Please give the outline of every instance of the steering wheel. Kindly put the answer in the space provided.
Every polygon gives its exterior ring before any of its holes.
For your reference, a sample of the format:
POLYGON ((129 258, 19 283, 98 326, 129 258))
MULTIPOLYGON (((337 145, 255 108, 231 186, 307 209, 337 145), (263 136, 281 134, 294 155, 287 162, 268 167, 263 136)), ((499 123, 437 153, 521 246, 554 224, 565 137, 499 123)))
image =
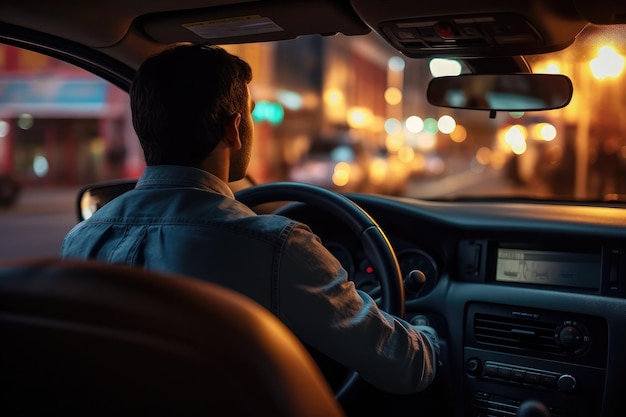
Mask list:
MULTIPOLYGON (((373 267, 380 286, 381 295, 379 304, 382 310, 399 317, 404 317, 405 309, 405 297, 401 271, 394 252, 386 236, 380 227, 368 213, 351 200, 342 195, 314 185, 291 182, 281 182, 254 186, 235 193, 235 198, 250 207, 262 204, 278 202, 300 202, 327 212, 346 224, 350 229, 361 241, 365 254, 373 267)), ((358 379, 358 373, 352 371, 336 391, 335 395, 337 399, 343 398, 354 386, 358 379)))

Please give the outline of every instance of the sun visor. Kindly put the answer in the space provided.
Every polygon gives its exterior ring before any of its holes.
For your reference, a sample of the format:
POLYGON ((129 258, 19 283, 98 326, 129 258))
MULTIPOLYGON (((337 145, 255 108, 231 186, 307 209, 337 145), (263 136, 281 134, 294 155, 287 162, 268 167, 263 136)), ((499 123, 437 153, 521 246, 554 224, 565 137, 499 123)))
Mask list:
POLYGON ((165 12, 146 15, 136 20, 135 25, 156 41, 162 43, 185 42, 207 42, 217 44, 239 43, 293 39, 299 36, 318 33, 332 35, 338 33, 349 35, 367 34, 372 30, 360 20, 346 1, 327 1, 257 1, 246 4, 191 10, 173 13, 165 12))

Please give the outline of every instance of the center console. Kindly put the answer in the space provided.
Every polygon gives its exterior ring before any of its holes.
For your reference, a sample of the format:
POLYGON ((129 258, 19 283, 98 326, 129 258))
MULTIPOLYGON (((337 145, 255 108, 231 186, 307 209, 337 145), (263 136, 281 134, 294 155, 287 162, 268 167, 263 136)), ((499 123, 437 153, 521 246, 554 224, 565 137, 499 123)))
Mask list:
POLYGON ((531 309, 495 304, 475 302, 468 305, 465 325, 464 346, 465 415, 475 417, 505 417, 516 416, 518 409, 534 402, 531 407, 543 407, 544 413, 535 415, 585 417, 600 416, 606 369, 608 334, 606 322, 598 317, 558 311, 531 309))

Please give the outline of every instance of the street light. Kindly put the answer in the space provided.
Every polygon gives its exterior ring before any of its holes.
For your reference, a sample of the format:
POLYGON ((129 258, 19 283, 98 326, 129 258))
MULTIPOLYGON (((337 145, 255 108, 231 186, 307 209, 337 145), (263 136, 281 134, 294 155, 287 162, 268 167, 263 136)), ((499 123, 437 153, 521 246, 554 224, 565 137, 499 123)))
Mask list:
POLYGON ((590 61, 591 72, 596 79, 601 80, 607 78, 617 78, 621 73, 624 67, 625 59, 610 46, 604 46, 599 49, 597 57, 590 61))
POLYGON ((355 128, 365 128, 370 126, 373 121, 373 114, 371 110, 367 108, 363 107, 353 107, 348 110, 347 118, 347 122, 350 127, 355 128))

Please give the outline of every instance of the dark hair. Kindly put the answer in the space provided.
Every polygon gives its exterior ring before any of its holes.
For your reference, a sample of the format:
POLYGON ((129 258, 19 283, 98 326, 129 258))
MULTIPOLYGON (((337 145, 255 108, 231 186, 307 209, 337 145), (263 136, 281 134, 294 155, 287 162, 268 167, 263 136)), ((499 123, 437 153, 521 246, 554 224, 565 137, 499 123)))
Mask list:
POLYGON ((166 50, 147 59, 139 68, 130 89, 130 97, 133 125, 141 144, 147 165, 173 165, 196 166, 213 150, 224 135, 224 119, 236 113, 249 112, 247 85, 252 79, 252 70, 246 62, 219 47, 206 45, 180 45, 166 50))

